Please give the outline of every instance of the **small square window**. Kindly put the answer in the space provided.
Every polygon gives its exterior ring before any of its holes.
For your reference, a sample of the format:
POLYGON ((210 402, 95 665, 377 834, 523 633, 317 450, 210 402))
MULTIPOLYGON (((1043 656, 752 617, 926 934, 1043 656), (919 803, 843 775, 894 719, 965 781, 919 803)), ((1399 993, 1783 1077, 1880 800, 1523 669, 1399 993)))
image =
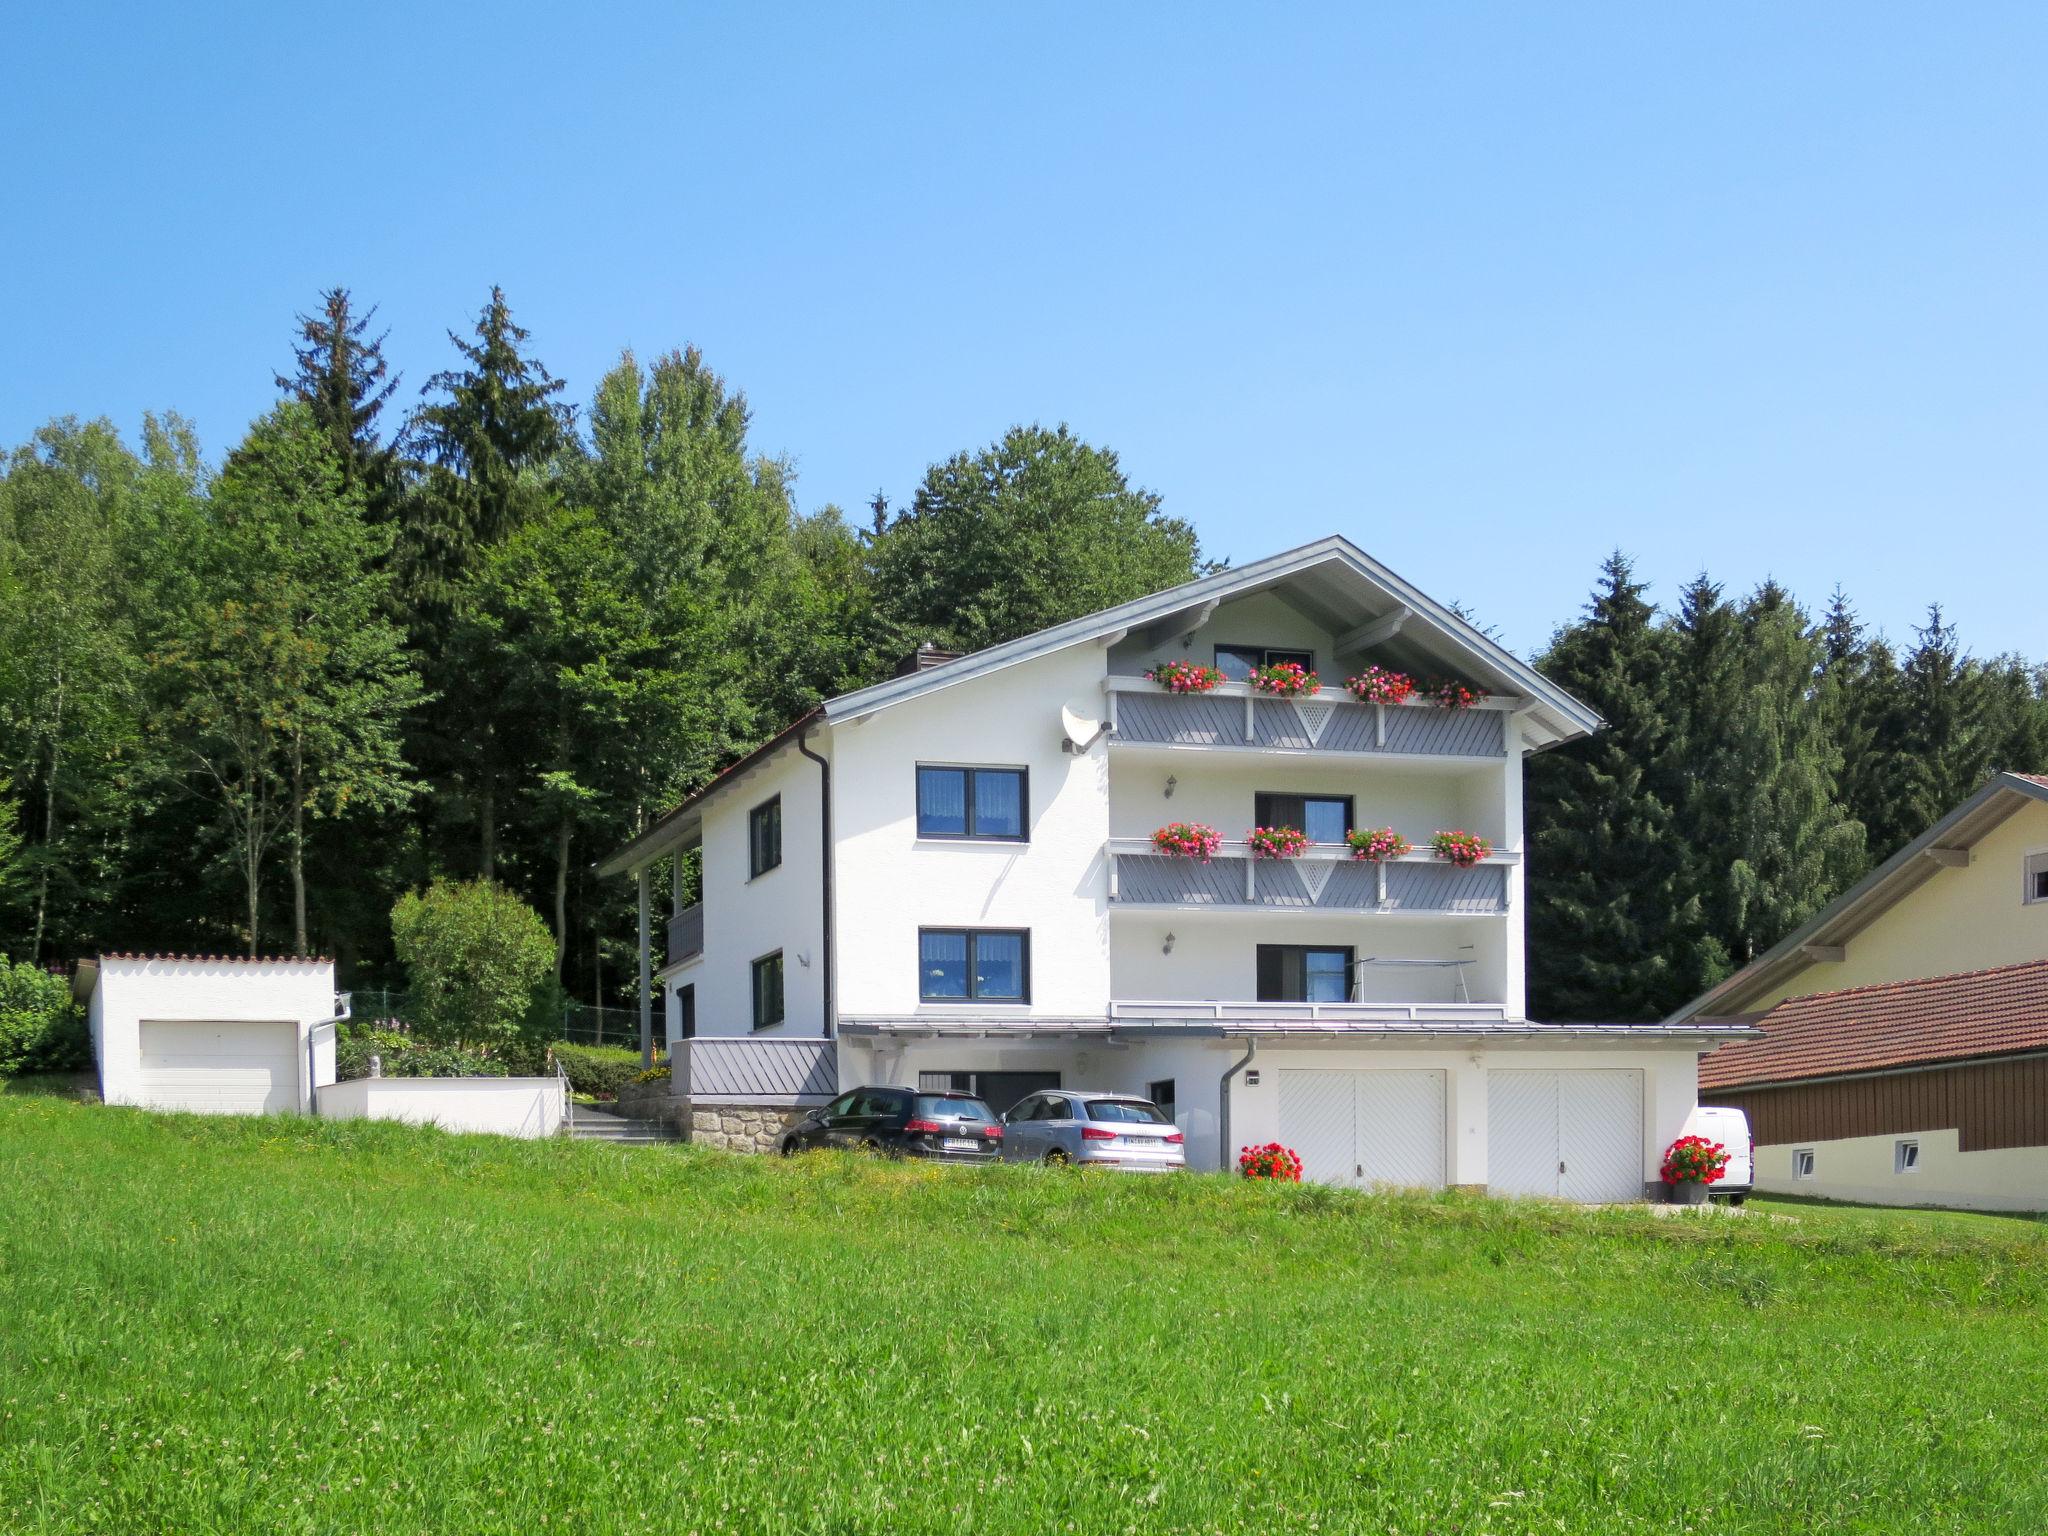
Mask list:
POLYGON ((2023 900, 2025 904, 2048 904, 2048 849, 2027 855, 2024 862, 2024 877, 2023 900))
POLYGON ((1920 1150, 1917 1140, 1901 1140, 1895 1143, 1894 1167, 1897 1174, 1909 1173, 1917 1170, 1920 1150))
POLYGON ((750 878, 756 878, 781 864, 782 856, 780 803, 778 795, 752 810, 749 817, 750 878))
POLYGON ((1813 1178, 1815 1173, 1815 1153, 1813 1149, 1795 1149, 1793 1153, 1793 1177, 1800 1180, 1813 1178))

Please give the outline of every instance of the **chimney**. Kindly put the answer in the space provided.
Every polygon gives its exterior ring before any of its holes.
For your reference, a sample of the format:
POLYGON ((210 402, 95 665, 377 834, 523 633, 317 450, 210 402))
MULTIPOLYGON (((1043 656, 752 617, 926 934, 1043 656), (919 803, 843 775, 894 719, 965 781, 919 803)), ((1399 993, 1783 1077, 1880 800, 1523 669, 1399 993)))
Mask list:
POLYGON ((932 668, 958 659, 963 653, 941 650, 926 640, 898 664, 894 675, 901 677, 932 668))

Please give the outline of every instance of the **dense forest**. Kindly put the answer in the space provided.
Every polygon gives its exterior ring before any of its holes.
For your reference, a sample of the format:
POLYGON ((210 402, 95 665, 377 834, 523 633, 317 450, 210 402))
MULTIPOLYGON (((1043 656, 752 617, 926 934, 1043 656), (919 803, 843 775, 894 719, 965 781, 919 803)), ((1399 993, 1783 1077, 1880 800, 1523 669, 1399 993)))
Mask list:
MULTIPOLYGON (((1189 578, 1206 567, 1194 530, 1129 482, 1113 452, 1035 425, 934 463, 898 507, 879 492, 856 523, 835 506, 800 511, 790 464, 750 449, 748 403, 692 349, 618 362, 579 409, 538 358, 497 290, 407 411, 369 310, 338 289, 280 339, 279 401, 215 464, 179 416, 148 416, 135 448, 107 420, 56 419, 9 455, 0 471, 0 954, 51 965, 106 948, 333 953, 351 985, 396 984, 389 917, 396 898, 439 875, 491 877, 525 898, 550 924, 561 984, 584 1001, 624 1002, 632 983, 632 891, 591 875, 592 862, 743 750, 822 697, 877 679, 919 642, 974 649, 1189 578)), ((1580 619, 1561 628, 1536 662, 1607 716, 1608 731, 1530 764, 1532 1010, 1559 1020, 1655 1017, 1762 949, 1999 767, 2048 768, 2048 673, 2020 658, 1973 659, 1938 610, 1902 654, 1865 630, 1839 592, 1817 620, 1773 583, 1733 601, 1703 575, 1662 615, 1617 554, 1580 619)))

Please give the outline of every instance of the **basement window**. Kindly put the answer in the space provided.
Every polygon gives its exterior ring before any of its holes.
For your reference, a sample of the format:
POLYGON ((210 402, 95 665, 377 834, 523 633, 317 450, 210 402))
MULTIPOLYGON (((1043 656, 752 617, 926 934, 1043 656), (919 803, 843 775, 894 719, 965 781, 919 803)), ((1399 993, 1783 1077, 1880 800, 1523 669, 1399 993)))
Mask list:
POLYGON ((1895 1145, 1894 1170, 1896 1174, 1904 1174, 1916 1171, 1918 1166, 1920 1149, 1917 1140, 1899 1140, 1895 1145))
POLYGON ((1813 1149, 1794 1149, 1792 1160, 1793 1164, 1792 1175, 1795 1180, 1812 1179, 1815 1173, 1815 1153, 1813 1149))

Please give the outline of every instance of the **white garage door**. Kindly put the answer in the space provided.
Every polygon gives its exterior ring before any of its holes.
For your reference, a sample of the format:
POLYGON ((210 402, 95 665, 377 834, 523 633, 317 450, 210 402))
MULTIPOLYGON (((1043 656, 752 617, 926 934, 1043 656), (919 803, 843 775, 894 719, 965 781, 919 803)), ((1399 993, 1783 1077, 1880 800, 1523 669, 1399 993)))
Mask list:
POLYGON ((1577 1069, 1552 1071, 1514 1070, 1488 1073, 1488 1160, 1490 1189, 1497 1194, 1542 1195, 1584 1202, 1634 1201, 1643 1197, 1642 1075, 1634 1069, 1577 1069))
POLYGON ((1438 1070, 1368 1070, 1354 1071, 1282 1069, 1279 1074, 1279 1139, 1302 1156, 1305 1180, 1340 1184, 1441 1188, 1445 1181, 1445 1074, 1438 1070))
POLYGON ((252 1114, 295 1111, 299 1106, 298 1029, 292 1023, 145 1021, 140 1024, 141 1068, 141 1101, 149 1107, 213 1113, 252 1114))

